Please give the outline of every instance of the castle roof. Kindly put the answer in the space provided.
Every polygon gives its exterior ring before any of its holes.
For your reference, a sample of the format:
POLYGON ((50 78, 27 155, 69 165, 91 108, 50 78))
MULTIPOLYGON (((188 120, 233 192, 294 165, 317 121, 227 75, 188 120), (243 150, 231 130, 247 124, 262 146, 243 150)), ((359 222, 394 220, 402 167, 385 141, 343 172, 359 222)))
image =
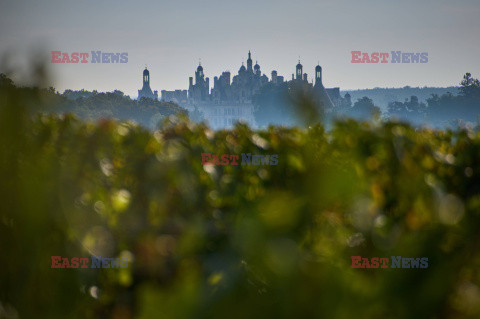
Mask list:
POLYGON ((321 102, 326 109, 332 108, 335 106, 334 105, 324 86, 322 84, 318 84, 314 86, 315 94, 317 97, 321 102))

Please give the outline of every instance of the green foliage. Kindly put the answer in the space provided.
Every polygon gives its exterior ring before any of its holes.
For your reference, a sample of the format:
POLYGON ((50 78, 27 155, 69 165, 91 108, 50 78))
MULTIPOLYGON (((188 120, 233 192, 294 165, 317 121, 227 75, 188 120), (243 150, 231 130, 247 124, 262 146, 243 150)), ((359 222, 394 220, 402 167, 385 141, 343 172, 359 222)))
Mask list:
POLYGON ((0 312, 23 318, 324 318, 475 318, 480 317, 480 252, 478 248, 480 229, 480 133, 471 130, 445 131, 413 128, 408 125, 391 122, 372 124, 352 120, 337 122, 328 133, 318 124, 307 129, 271 127, 261 132, 237 123, 234 129, 213 132, 207 127, 168 116, 159 130, 151 132, 130 122, 102 120, 93 125, 68 115, 38 114, 32 117, 32 107, 45 97, 39 90, 19 91, 8 86, 0 86, 0 312), (351 255, 369 257, 429 257, 428 269, 351 269, 351 255), (205 152, 220 154, 278 154, 278 166, 201 166, 201 155, 205 152), (127 257, 130 261, 128 268, 92 269, 51 269, 51 256, 86 257, 127 257))

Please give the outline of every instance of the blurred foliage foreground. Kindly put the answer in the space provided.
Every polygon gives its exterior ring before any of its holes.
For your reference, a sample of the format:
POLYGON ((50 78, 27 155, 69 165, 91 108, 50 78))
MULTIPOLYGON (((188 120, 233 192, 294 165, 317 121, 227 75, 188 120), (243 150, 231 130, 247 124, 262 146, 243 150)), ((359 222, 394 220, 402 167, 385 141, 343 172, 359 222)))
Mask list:
POLYGON ((405 318, 480 318, 480 312, 480 134, 471 130, 451 131, 415 130, 406 124, 339 122, 328 133, 318 124, 305 129, 271 127, 265 131, 253 131, 239 123, 233 130, 213 132, 206 126, 179 120, 172 116, 154 133, 130 123, 121 123, 105 120, 95 124, 82 122, 70 116, 32 115, 27 110, 39 97, 16 94, 14 89, 2 88, 0 97, 0 318, 405 318), (278 166, 201 166, 201 155, 205 152, 216 154, 278 154, 278 166), (351 256, 376 257, 428 257, 428 269, 351 269, 351 256), (52 269, 50 256, 88 257, 92 256, 129 259, 128 268, 52 269))

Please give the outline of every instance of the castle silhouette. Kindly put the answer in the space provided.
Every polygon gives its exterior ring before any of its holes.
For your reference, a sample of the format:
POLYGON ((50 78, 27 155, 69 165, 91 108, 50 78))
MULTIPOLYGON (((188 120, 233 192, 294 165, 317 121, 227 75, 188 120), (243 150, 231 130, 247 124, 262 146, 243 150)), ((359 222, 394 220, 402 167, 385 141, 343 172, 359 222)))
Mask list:
MULTIPOLYGON (((252 98, 262 86, 268 83, 279 85, 285 82, 284 76, 278 76, 277 71, 273 70, 270 79, 261 72, 261 68, 257 61, 254 66, 250 51, 249 50, 246 68, 243 62, 237 73, 231 80, 231 73, 227 71, 223 72, 219 77, 214 77, 213 86, 210 90, 210 79, 205 76, 203 67, 200 62, 195 72, 195 77, 190 77, 188 90, 161 91, 161 101, 177 103, 191 112, 196 108, 203 113, 205 118, 213 128, 229 127, 236 121, 243 121, 255 127, 255 120, 253 114, 254 107, 252 103, 252 98)), ((299 60, 291 80, 296 85, 305 89, 313 89, 316 98, 328 109, 342 105, 346 101, 350 102, 350 96, 341 97, 339 87, 331 88, 324 88, 322 81, 322 69, 320 65, 316 66, 315 71, 314 82, 309 83, 307 73, 303 73, 303 66, 299 60)), ((158 91, 152 92, 149 82, 149 72, 146 68, 143 72, 143 87, 138 92, 138 98, 146 97, 158 100, 158 91)))

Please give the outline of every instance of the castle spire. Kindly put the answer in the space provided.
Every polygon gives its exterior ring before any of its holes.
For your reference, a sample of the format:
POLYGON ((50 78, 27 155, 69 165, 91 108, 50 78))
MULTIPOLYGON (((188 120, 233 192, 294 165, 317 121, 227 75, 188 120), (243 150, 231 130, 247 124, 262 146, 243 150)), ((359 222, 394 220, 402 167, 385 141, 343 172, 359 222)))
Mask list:
POLYGON ((251 54, 250 50, 249 50, 247 62, 247 71, 252 72, 253 72, 253 63, 251 58, 251 54))

